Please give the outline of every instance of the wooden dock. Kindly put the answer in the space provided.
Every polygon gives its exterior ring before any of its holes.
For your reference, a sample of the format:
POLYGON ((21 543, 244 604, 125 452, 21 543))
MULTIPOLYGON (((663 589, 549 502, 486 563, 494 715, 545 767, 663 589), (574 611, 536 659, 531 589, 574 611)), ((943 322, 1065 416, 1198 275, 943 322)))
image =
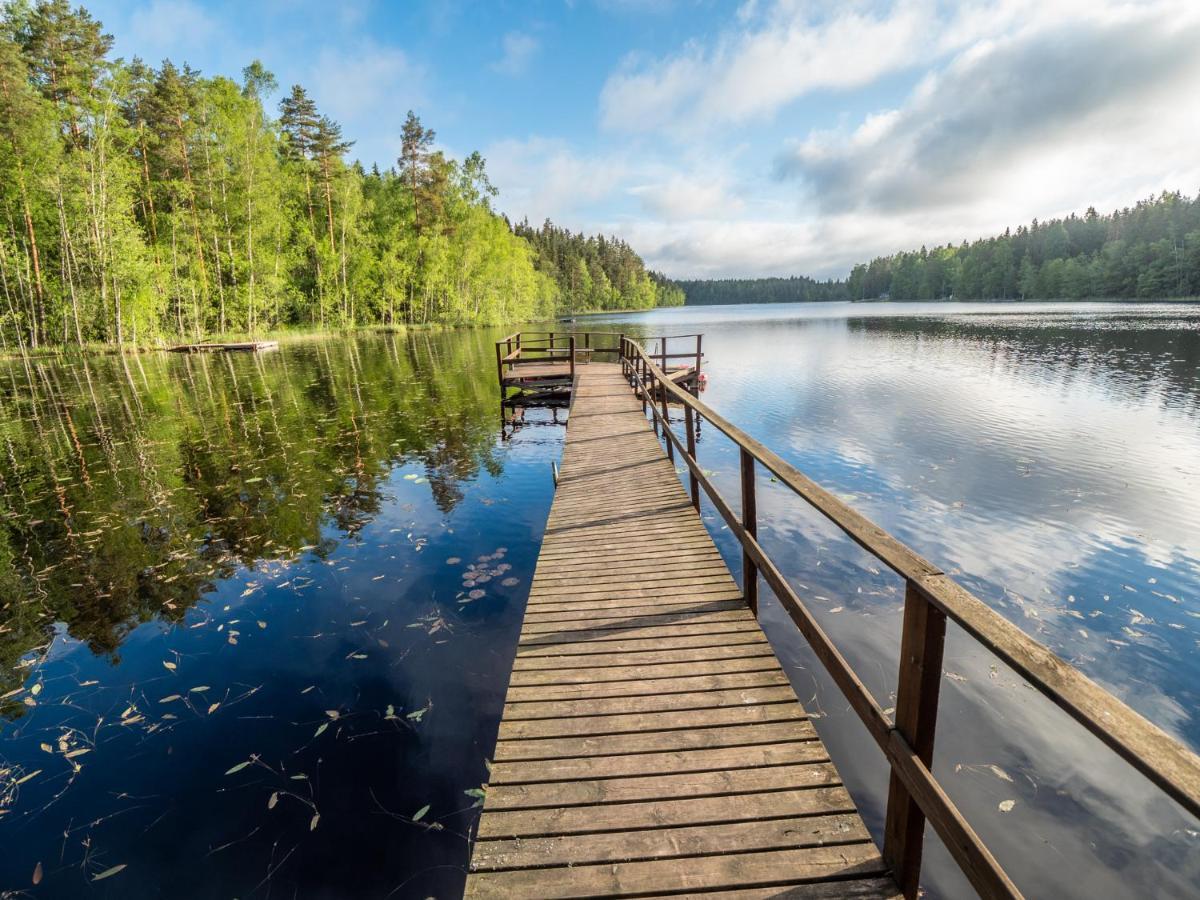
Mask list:
POLYGON ((257 340, 255 341, 231 342, 205 342, 177 345, 167 348, 169 352, 186 353, 229 351, 253 352, 278 349, 278 340, 257 340))
POLYGON ((596 363, 578 367, 559 480, 523 624, 466 889, 467 897, 564 897, 653 896, 716 891, 747 897, 895 897, 899 892, 769 644, 677 477, 618 364, 596 363))
POLYGON ((505 376, 522 365, 541 365, 564 340, 569 347, 571 411, 559 480, 520 638, 466 889, 470 897, 734 896, 739 897, 919 897, 927 825, 980 897, 1016 900, 1024 895, 949 795, 933 768, 946 631, 949 624, 1044 697, 1200 824, 1200 756, 1042 645, 942 571, 699 400, 700 335, 688 353, 651 352, 623 334, 613 352, 619 364, 574 365, 577 340, 594 348, 597 334, 516 334, 496 343, 502 412, 507 404, 505 376), (884 709, 758 540, 757 481, 764 475, 828 520, 904 582, 904 597, 893 708, 884 709), (888 794, 880 855, 756 621, 760 583, 766 586, 852 709, 888 767, 888 794), (696 456, 700 423, 738 447, 740 510, 718 490, 696 456), (742 548, 742 585, 739 591, 697 514, 703 494, 742 548), (694 360, 694 382, 679 384, 669 363, 680 356, 694 360), (689 492, 684 493, 675 463, 684 465, 689 492))

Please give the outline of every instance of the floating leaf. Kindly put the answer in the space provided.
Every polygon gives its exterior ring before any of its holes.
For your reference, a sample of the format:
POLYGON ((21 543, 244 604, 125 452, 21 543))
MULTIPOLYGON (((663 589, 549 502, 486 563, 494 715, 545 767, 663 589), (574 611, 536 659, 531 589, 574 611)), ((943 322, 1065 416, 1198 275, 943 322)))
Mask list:
POLYGON ((17 780, 14 784, 18 785, 22 784, 30 780, 39 774, 44 770, 38 769, 30 773, 17 780))
POLYGON ((221 705, 220 701, 212 703, 209 707, 207 711, 209 715, 213 714, 219 707, 221 705))
POLYGON ((1014 780, 1002 769, 994 764, 989 766, 989 769, 999 778, 1010 783, 1014 780))
POLYGON ((254 761, 251 759, 238 763, 226 771, 224 775, 229 775, 234 774, 244 769, 254 761))
POLYGON ((189 693, 196 692, 202 692, 210 690, 210 687, 206 685, 199 685, 201 686, 196 686, 189 689, 189 693))
POLYGON ((1006 800, 999 803, 998 807, 1000 811, 1006 813, 1011 811, 1015 805, 1015 801, 1010 799, 1011 800, 1006 800))
POLYGON ((325 713, 331 720, 337 720, 341 713, 337 710, 326 710, 325 713))
POLYGON ((43 870, 42 863, 39 861, 36 865, 32 875, 32 884, 36 886, 40 883, 43 877, 43 870))
POLYGON ((163 661, 162 665, 166 668, 171 671, 175 671, 177 669, 177 665, 175 662, 167 661, 163 661))
POLYGON ((54 748, 49 744, 44 742, 40 744, 40 748, 47 753, 54 753, 54 748))
POLYGON ((175 701, 181 699, 181 694, 172 694, 160 699, 158 702, 161 703, 167 703, 175 701))
POLYGON ((43 688, 43 684, 40 682, 33 685, 30 689, 30 695, 37 696, 41 692, 43 688))
POLYGON ((92 748, 80 748, 65 754, 65 758, 72 759, 90 752, 92 748))
POLYGON ((328 727, 329 723, 327 722, 321 724, 316 730, 314 734, 314 738, 320 736, 328 727))
POLYGON ((102 880, 117 874, 124 870, 127 866, 127 864, 118 864, 107 869, 94 876, 92 879, 93 882, 102 880))
POLYGON ((315 830, 318 825, 320 818, 320 814, 318 813, 313 815, 312 819, 310 821, 310 831, 315 830))
POLYGON ((276 791, 271 794, 267 804, 269 809, 273 809, 277 805, 279 797, 279 793, 276 791))
POLYGON ((412 820, 414 822, 418 822, 427 814, 430 809, 430 805, 426 804, 413 815, 412 820))

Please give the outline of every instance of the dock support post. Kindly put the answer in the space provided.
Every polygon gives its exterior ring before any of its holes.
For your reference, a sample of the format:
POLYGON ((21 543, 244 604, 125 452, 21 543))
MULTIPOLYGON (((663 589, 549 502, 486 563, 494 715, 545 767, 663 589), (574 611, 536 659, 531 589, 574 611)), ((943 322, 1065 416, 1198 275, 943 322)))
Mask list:
POLYGON ((702 352, 701 351, 702 334, 696 334, 696 346, 695 369, 693 381, 693 394, 698 396, 699 390, 699 378, 701 371, 702 352))
MULTIPOLYGON (((694 414, 691 406, 685 404, 684 410, 685 424, 687 432, 687 451, 693 462, 696 462, 696 439, 694 425, 694 414)), ((700 508, 699 483, 694 471, 688 467, 692 505, 699 514, 700 508)))
MULTIPOLYGON (((927 768, 932 766, 946 625, 945 613, 933 606, 909 580, 906 585, 895 718, 896 728, 927 768)), ((897 883, 906 898, 914 900, 918 893, 925 823, 925 816, 893 770, 890 780, 885 827, 883 855, 892 868, 897 883)))
POLYGON ((496 342, 496 359, 500 397, 502 402, 506 399, 506 392, 504 380, 504 369, 502 347, 502 342, 496 342))
MULTIPOLYGON (((743 447, 740 452, 742 513, 742 526, 749 535, 757 538, 754 457, 743 447)), ((749 553, 744 548, 742 565, 743 571, 743 591, 745 599, 752 613, 757 617, 758 607, 758 569, 749 553)))
POLYGON ((573 391, 575 382, 576 348, 576 338, 572 334, 569 338, 568 344, 570 363, 569 368, 572 391, 573 391))

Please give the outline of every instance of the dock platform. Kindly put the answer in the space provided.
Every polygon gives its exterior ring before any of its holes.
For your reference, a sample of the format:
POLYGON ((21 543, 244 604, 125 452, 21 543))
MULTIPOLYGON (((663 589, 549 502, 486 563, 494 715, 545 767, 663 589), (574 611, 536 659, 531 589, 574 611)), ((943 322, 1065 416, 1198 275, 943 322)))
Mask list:
POLYGON ((466 897, 646 897, 715 892, 736 897, 873 898, 900 896, 897 887, 777 659, 653 431, 619 364, 596 362, 576 367, 571 411, 559 477, 515 658, 466 888, 466 897))

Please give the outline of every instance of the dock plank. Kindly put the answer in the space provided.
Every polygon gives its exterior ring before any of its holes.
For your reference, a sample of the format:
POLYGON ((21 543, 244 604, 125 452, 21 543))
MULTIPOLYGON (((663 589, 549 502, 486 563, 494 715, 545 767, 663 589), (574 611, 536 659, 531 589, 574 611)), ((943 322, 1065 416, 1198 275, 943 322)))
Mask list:
POLYGON ((687 495, 618 366, 595 363, 578 367, 560 474, 518 644, 466 888, 467 897, 736 896, 895 898, 899 894, 839 775, 744 598, 687 495))

